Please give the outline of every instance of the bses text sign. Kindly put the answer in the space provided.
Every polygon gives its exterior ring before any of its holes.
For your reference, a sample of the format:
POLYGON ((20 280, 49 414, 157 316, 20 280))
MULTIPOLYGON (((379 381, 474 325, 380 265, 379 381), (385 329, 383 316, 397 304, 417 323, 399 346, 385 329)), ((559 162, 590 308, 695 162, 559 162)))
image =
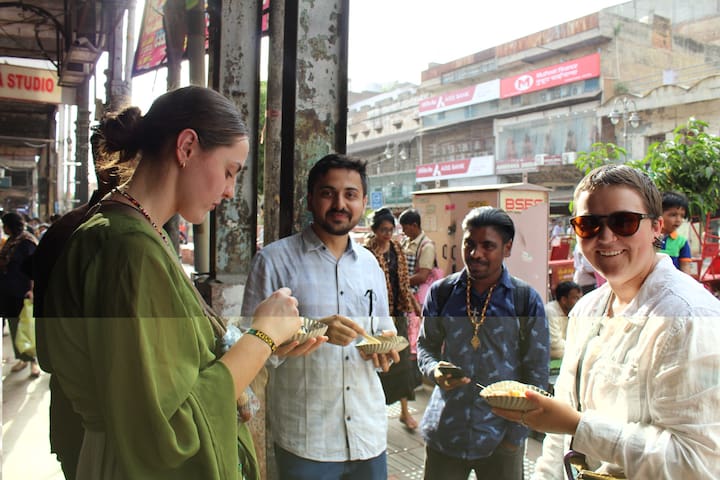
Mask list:
POLYGON ((500 191, 500 207, 507 212, 519 213, 536 205, 546 202, 546 192, 541 192, 525 191, 521 192, 509 190, 511 191, 500 191))

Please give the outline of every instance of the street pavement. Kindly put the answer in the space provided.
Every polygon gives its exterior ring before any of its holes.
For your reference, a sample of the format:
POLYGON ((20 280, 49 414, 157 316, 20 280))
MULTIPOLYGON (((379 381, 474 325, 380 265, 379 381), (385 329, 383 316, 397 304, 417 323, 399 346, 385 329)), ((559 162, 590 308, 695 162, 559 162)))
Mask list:
MULTIPOLYGON (((49 450, 48 430, 49 386, 49 376, 44 373, 37 379, 29 378, 30 368, 11 374, 10 369, 15 362, 9 336, 3 336, 2 348, 2 428, 2 472, 0 479, 15 480, 23 479, 44 480, 64 480, 59 464, 49 450)), ((388 480, 422 479, 425 450, 423 441, 419 431, 410 431, 399 421, 400 407, 398 403, 386 407, 389 426, 388 435, 388 480)), ((416 400, 409 403, 411 412, 419 423, 432 390, 432 386, 422 385, 416 392, 416 400)), ((528 440, 525 465, 526 479, 532 470, 532 466, 540 451, 540 443, 532 438, 528 440)), ((470 479, 476 478, 471 474, 470 479)))
POLYGON ((48 414, 50 396, 49 389, 49 376, 44 373, 37 379, 31 379, 29 366, 17 373, 11 373, 10 369, 15 363, 11 342, 9 336, 3 336, 2 347, 2 475, 1 479, 12 480, 28 479, 37 480, 64 480, 60 465, 56 460, 54 455, 50 454, 48 432, 49 419, 48 414))
MULTIPOLYGON (((386 407, 387 411, 389 427, 388 432, 388 480, 410 479, 417 480, 423 478, 425 453, 425 446, 419 430, 413 431, 408 430, 399 420, 400 412, 400 404, 396 403, 386 407)), ((409 409, 419 424, 430 396, 433 386, 423 385, 415 391, 415 400, 409 403, 409 409)), ((527 479, 533 471, 535 461, 541 452, 541 442, 530 437, 527 443, 525 459, 525 478, 527 479)), ((468 479, 476 479, 473 472, 468 479)))

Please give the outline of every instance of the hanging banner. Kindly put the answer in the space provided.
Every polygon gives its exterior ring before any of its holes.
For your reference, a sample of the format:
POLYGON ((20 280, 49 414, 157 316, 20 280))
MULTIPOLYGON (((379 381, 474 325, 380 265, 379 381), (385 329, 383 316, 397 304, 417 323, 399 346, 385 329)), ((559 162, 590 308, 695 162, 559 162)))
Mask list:
MULTIPOLYGON (((132 73, 133 77, 164 67, 167 63, 166 52, 166 33, 163 27, 163 10, 167 0, 145 0, 145 4, 137 48, 135 52, 132 73)), ((267 34, 269 22, 268 21, 270 0, 264 0, 262 19, 262 34, 267 34)), ((200 0, 186 0, 185 5, 186 10, 190 10, 195 7, 200 0)), ((206 13, 205 17, 206 29, 206 48, 207 50, 208 17, 206 13)), ((184 52, 186 47, 185 43, 184 52)))
POLYGON ((133 77, 143 74, 161 67, 167 63, 166 56, 166 45, 165 32, 163 26, 163 10, 166 0, 145 0, 145 4, 139 36, 138 45, 135 53, 132 72, 133 77))

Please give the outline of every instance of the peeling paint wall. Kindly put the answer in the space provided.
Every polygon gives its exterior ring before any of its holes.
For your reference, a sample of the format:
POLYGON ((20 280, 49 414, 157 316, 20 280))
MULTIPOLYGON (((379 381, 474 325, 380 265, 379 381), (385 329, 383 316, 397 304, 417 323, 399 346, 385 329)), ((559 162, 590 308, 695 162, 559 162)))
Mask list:
POLYGON ((222 1, 222 17, 219 64, 220 68, 219 91, 232 99, 238 107, 251 133, 249 154, 244 168, 238 177, 234 199, 224 202, 216 209, 215 220, 215 272, 219 280, 234 283, 247 274, 255 250, 256 228, 257 141, 258 119, 260 35, 252 35, 247 32, 259 32, 259 5, 255 2, 243 2, 239 0, 222 1))
POLYGON ((299 231, 311 221, 306 209, 306 183, 309 170, 315 162, 325 155, 338 150, 339 145, 344 145, 346 133, 346 121, 347 51, 342 36, 347 36, 347 0, 301 1, 298 18, 296 114, 295 125, 295 180, 294 211, 296 215, 293 223, 294 231, 299 231))

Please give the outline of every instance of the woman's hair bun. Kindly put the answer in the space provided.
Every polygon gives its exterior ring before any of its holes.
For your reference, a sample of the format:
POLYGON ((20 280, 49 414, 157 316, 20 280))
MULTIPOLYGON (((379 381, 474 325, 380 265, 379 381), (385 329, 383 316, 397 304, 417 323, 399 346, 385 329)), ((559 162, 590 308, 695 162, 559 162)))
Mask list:
POLYGON ((126 108, 120 112, 107 114, 101 123, 99 131, 102 137, 102 149, 108 153, 121 152, 121 157, 128 158, 134 157, 141 148, 141 131, 140 127, 143 118, 139 108, 134 106, 126 108))

